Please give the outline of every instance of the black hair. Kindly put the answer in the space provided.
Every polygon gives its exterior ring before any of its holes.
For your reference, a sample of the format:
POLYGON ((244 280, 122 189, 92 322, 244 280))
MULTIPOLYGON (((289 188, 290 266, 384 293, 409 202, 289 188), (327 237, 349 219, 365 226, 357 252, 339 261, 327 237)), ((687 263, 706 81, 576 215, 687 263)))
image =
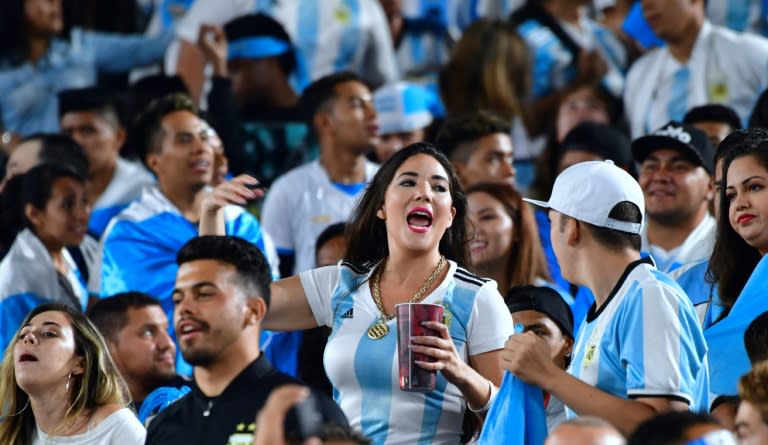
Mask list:
POLYGON ((192 238, 177 252, 177 264, 180 265, 199 260, 214 260, 229 264, 235 267, 238 284, 248 298, 262 298, 268 308, 270 296, 271 271, 266 259, 260 250, 253 244, 241 238, 233 236, 219 236, 209 235, 192 238))
POLYGON ((744 343, 747 354, 752 365, 764 360, 768 360, 768 310, 755 318, 748 326, 744 335, 744 343))
POLYGON ((339 84, 354 81, 366 84, 357 74, 347 71, 343 71, 321 77, 310 84, 303 92, 299 100, 298 106, 311 131, 315 132, 313 120, 315 115, 320 111, 324 110, 328 106, 330 101, 336 97, 336 88, 339 84))
POLYGON ((725 105, 719 104, 707 104, 702 106, 694 107, 688 111, 683 118, 683 123, 690 125, 701 122, 717 122, 724 123, 730 126, 732 130, 742 129, 741 120, 735 110, 725 105))
POLYGON ((85 88, 80 88, 63 90, 57 94, 59 106, 57 106, 60 120, 65 114, 73 112, 93 112, 97 114, 105 120, 115 129, 117 129, 122 126, 123 118, 122 104, 115 95, 108 91, 97 87, 89 87, 85 88))
POLYGON ((331 442, 350 442, 359 445, 370 445, 372 441, 363 435, 350 427, 344 427, 332 425, 327 425, 322 428, 320 435, 324 443, 331 442))
MULTIPOLYGON (((726 317, 761 258, 760 254, 757 249, 749 245, 732 227, 729 220, 730 201, 726 197, 726 188, 721 185, 719 193, 720 201, 716 231, 716 237, 715 242, 706 273, 706 278, 709 283, 717 283, 718 295, 725 308, 719 319, 726 317)), ((746 156, 752 156, 764 169, 768 169, 768 139, 755 145, 744 144, 733 148, 723 160, 722 173, 723 182, 727 176, 728 170, 733 160, 746 156)))
POLYGON ((84 175, 65 164, 53 163, 45 163, 34 167, 25 173, 15 176, 8 181, 3 191, 2 198, 2 228, 3 238, 9 238, 2 240, 5 245, 9 245, 20 231, 27 228, 34 232, 34 227, 25 215, 25 208, 28 203, 38 209, 43 210, 50 199, 54 182, 61 178, 71 178, 85 185, 86 180, 84 175))
POLYGON ((53 163, 65 165, 87 178, 89 166, 88 160, 81 146, 71 137, 63 134, 53 133, 34 133, 22 139, 18 144, 34 141, 40 141, 41 147, 38 156, 38 164, 49 163, 53 163))
POLYGON ((180 93, 172 93, 150 102, 146 108, 136 119, 132 133, 129 137, 133 137, 133 141, 129 144, 146 166, 146 158, 149 153, 158 153, 162 150, 161 142, 163 134, 162 125, 162 121, 165 116, 176 112, 185 111, 197 115, 198 111, 194 103, 187 95, 180 93))
POLYGON ((730 154, 737 151, 743 151, 755 147, 761 142, 768 140, 768 128, 748 128, 744 129, 739 129, 732 132, 722 140, 716 149, 714 161, 715 165, 720 160, 725 158, 730 154))
POLYGON ((466 162, 471 154, 471 150, 464 149, 470 144, 481 138, 497 133, 510 134, 511 128, 507 122, 495 114, 489 111, 478 111, 446 120, 438 132, 435 143, 451 161, 457 161, 466 162))
MULTIPOLYGON (((26 60, 29 44, 27 37, 26 21, 24 8, 26 0, 3 0, 0 9, 0 61, 8 64, 12 67, 22 65, 26 60)), ((57 37, 69 40, 69 32, 62 32, 57 37)), ((62 5, 62 11, 63 17, 66 17, 67 5, 62 5)))
POLYGON ((332 239, 340 236, 344 236, 345 232, 347 228, 347 223, 343 222, 339 222, 330 225, 325 228, 318 236, 316 240, 315 247, 315 255, 316 257, 323 245, 332 239))
POLYGON ((348 224, 348 243, 346 259, 361 267, 367 263, 378 261, 389 255, 385 222, 378 217, 377 213, 384 203, 384 196, 397 171, 406 160, 414 156, 423 154, 431 157, 439 162, 448 175, 449 188, 456 214, 451 225, 445 232, 439 243, 439 251, 462 267, 469 266, 467 224, 467 201, 450 161, 430 143, 417 142, 397 151, 382 165, 366 189, 354 211, 348 224))
MULTIPOLYGON (((262 13, 244 15, 236 18, 224 25, 224 30, 228 41, 232 42, 238 39, 251 37, 266 36, 273 37, 292 45, 291 38, 283 26, 273 18, 262 13)), ((276 57, 283 73, 286 77, 291 75, 295 70, 297 66, 297 58, 295 50, 291 50, 276 57)))
MULTIPOLYGON (((640 253, 641 247, 641 235, 604 227, 600 227, 583 221, 578 221, 587 227, 593 237, 602 245, 613 250, 620 250, 629 248, 640 253)), ((638 207, 633 203, 626 200, 615 205, 610 212, 608 217, 616 220, 633 223, 640 224, 643 216, 638 207)), ((560 223, 564 224, 567 218, 563 218, 560 223)))
POLYGON ((695 413, 688 411, 671 411, 659 415, 648 420, 639 425, 635 431, 627 437, 627 445, 682 445, 686 440, 686 432, 691 428, 700 425, 706 425, 719 426, 724 429, 717 420, 707 414, 699 413, 695 413))
POLYGON ((748 128, 768 128, 768 89, 761 93, 751 111, 748 123, 748 128))
POLYGON ((98 300, 88 311, 87 315, 105 338, 116 342, 119 333, 126 325, 128 321, 127 313, 129 308, 140 309, 149 306, 153 306, 162 307, 159 300, 142 292, 134 291, 115 294, 109 297, 98 300))

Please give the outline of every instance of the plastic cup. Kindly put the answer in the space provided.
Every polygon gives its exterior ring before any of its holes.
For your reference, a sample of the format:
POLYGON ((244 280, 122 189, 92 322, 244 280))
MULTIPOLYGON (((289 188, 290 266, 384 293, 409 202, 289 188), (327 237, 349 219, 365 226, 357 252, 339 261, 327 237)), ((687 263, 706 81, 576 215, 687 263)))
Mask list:
POLYGON ((436 336, 438 332, 422 325, 424 321, 442 322, 444 308, 440 305, 423 303, 405 303, 396 305, 397 327, 398 334, 397 339, 398 348, 400 387, 401 391, 418 392, 428 392, 435 389, 436 381, 436 372, 427 370, 418 366, 414 361, 434 362, 433 358, 410 350, 411 336, 436 336))

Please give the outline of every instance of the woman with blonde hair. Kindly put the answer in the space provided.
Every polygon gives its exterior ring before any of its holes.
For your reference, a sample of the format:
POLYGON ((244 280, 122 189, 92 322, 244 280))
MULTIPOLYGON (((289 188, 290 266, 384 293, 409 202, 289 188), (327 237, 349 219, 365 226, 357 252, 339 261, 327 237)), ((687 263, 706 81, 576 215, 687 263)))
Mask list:
POLYGON ((531 63, 529 51, 524 41, 509 25, 497 20, 481 19, 472 23, 464 32, 454 48, 450 59, 439 75, 439 89, 448 117, 462 115, 481 110, 488 110, 503 118, 513 127, 511 136, 515 145, 516 156, 522 155, 525 159, 529 144, 528 129, 531 123, 527 120, 524 104, 531 90, 531 63))
POLYGON ((38 306, 25 317, 17 334, 7 349, 0 370, 0 396, 3 402, 0 412, 0 443, 22 445, 65 443, 71 445, 122 445, 143 444, 146 432, 133 412, 127 407, 130 401, 129 391, 109 354, 104 340, 90 321, 81 313, 64 304, 49 303, 38 306))

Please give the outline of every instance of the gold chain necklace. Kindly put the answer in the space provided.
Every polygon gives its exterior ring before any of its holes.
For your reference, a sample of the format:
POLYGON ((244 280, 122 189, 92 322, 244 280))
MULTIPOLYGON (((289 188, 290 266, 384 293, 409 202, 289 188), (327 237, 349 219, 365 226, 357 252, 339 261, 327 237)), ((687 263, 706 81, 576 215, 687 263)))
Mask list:
MULTIPOLYGON (((386 257, 376 270, 373 281, 373 299, 380 314, 380 318, 367 332, 368 337, 373 340, 377 340, 382 338, 388 334, 389 330, 387 322, 395 318, 396 314, 386 315, 382 304, 380 292, 380 285, 384 267, 386 264, 386 257)), ((409 301, 409 303, 414 303, 420 300, 442 271, 446 262, 445 257, 441 255, 436 267, 420 289, 414 295, 409 301)))

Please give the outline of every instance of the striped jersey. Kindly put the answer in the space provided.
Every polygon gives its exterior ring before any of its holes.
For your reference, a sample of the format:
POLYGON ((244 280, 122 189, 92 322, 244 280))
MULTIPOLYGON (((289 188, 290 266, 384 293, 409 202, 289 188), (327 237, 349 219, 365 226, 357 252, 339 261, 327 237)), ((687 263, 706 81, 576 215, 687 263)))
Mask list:
MULTIPOLYGON (((302 273, 300 277, 311 308, 318 324, 333 327, 324 356, 325 369, 334 387, 334 396, 354 428, 359 430, 376 444, 458 444, 466 404, 459 390, 438 373, 436 390, 426 393, 403 392, 399 388, 396 319, 388 321, 389 334, 377 341, 367 338, 367 330, 381 318, 372 297, 368 283, 375 264, 358 267, 347 262, 341 262, 336 266, 327 266, 302 273)), ((478 277, 449 261, 450 267, 446 278, 422 302, 442 305, 453 341, 460 356, 466 361, 468 357, 503 348, 505 341, 514 331, 512 319, 494 281, 478 277)))
POLYGON ((668 251, 657 245, 651 244, 648 238, 647 230, 648 226, 644 225, 641 235, 642 241, 642 245, 641 250, 648 253, 653 259, 657 269, 665 273, 668 273, 682 266, 708 259, 711 255, 714 244, 716 232, 716 219, 707 213, 698 225, 687 237, 683 243, 673 249, 668 251))
MULTIPOLYGON (((662 397, 686 402, 696 412, 708 410, 708 396, 709 386, 706 353, 707 349, 697 316, 691 303, 674 280, 655 269, 651 260, 645 258, 630 264, 606 301, 599 310, 593 305, 579 331, 574 347, 574 357, 568 371, 577 378, 605 392, 621 398, 662 397)), ((568 408, 569 418, 575 414, 568 408)))

